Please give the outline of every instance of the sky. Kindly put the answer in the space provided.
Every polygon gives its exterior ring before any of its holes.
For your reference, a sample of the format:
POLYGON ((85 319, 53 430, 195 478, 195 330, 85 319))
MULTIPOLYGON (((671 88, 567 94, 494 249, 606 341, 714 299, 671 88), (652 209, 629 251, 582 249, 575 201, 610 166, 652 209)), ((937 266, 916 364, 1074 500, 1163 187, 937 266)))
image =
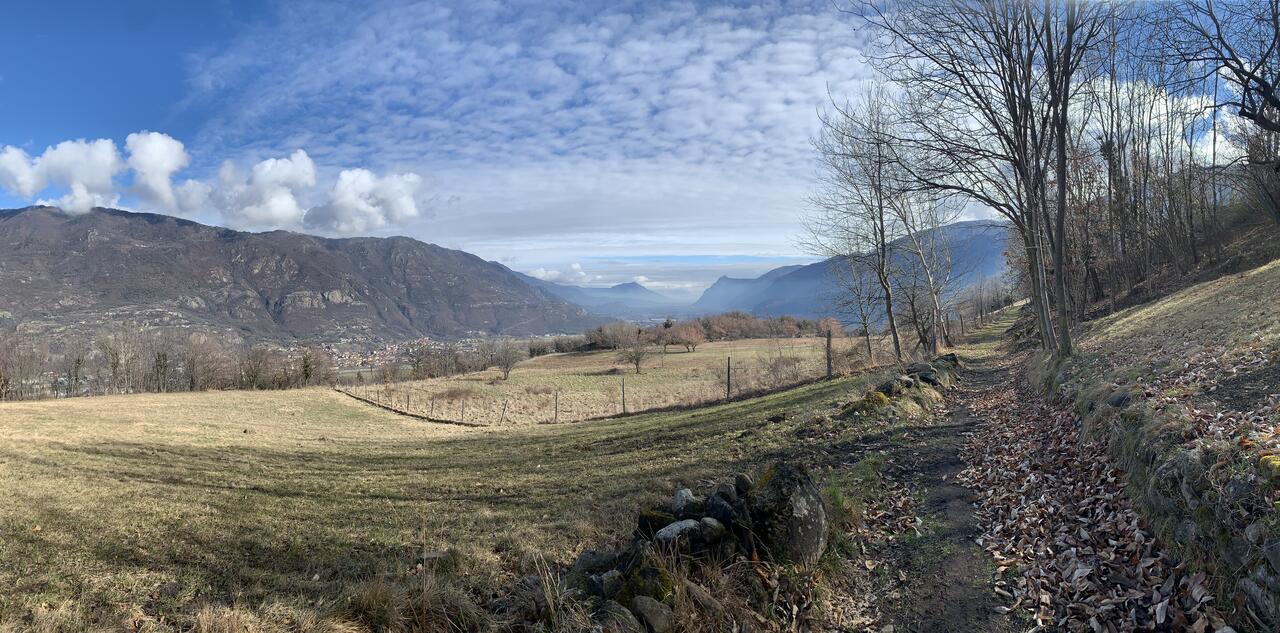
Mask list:
POLYGON ((0 46, 0 208, 48 203, 78 214, 98 205, 169 214, 243 230, 288 229, 336 237, 404 235, 470 252, 544 279, 595 286, 636 280, 660 292, 689 299, 720 275, 755 276, 781 265, 813 261, 797 243, 817 169, 811 145, 820 107, 857 90, 870 76, 856 22, 828 0, 770 2, 572 2, 538 1, 371 2, 128 1, 17 3, 5 9, 6 36, 0 46))

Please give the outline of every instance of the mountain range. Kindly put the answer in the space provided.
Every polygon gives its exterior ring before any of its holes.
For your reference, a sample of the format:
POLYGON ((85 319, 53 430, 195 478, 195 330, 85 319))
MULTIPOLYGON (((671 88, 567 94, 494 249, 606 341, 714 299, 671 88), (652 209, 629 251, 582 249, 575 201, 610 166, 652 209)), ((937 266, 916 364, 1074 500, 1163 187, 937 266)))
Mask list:
POLYGON ((250 233, 215 227, 169 216, 105 209, 74 216, 46 206, 0 211, 0 329, 45 334, 76 332, 89 336, 102 327, 120 323, 210 330, 237 340, 282 342, 300 340, 359 346, 424 337, 458 337, 489 334, 527 335, 554 332, 577 332, 601 320, 586 310, 527 282, 507 268, 476 256, 403 237, 330 239, 284 231, 250 233))
MULTIPOLYGON (((0 211, 0 331, 91 336, 111 325, 142 325, 210 331, 235 341, 286 343, 299 340, 359 348, 422 337, 453 338, 499 334, 526 335, 579 332, 609 319, 650 320, 704 315, 736 310, 763 316, 791 315, 811 318, 833 314, 828 302, 834 260, 780 267, 752 279, 721 277, 690 305, 631 282, 607 287, 572 286, 541 280, 469 254, 404 237, 331 239, 285 231, 251 233, 216 227, 170 216, 106 209, 71 216, 48 206, 0 211)), ((1003 272, 1006 229, 990 222, 963 222, 939 228, 952 256, 955 289, 1003 272)))
MULTIPOLYGON (((761 316, 793 315, 811 318, 830 315, 833 267, 837 265, 837 260, 833 258, 807 265, 780 267, 753 279, 719 277, 687 311, 693 314, 710 314, 731 311, 742 311, 761 316)), ((953 292, 961 290, 980 280, 1001 275, 1006 267, 1004 254, 1007 236, 1007 224, 989 221, 967 221, 950 224, 935 230, 941 231, 940 241, 950 255, 952 280, 950 286, 953 292)), ((911 256, 906 248, 905 238, 900 238, 893 246, 894 258, 900 265, 909 263, 911 256)))
POLYGON ((529 284, 542 289, 565 300, 588 309, 592 312, 602 316, 623 319, 634 319, 657 318, 687 312, 687 304, 653 291, 636 282, 628 282, 606 287, 588 287, 554 283, 517 272, 529 284))

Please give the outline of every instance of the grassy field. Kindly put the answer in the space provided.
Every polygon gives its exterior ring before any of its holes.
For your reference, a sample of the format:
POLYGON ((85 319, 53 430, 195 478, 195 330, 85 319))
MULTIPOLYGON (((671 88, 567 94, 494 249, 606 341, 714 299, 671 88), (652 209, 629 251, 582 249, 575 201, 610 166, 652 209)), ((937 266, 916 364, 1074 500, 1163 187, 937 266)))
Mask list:
MULTIPOLYGON (((705 343, 692 353, 677 345, 644 361, 640 375, 613 351, 556 354, 527 360, 516 367, 505 381, 496 369, 456 377, 353 388, 355 394, 434 418, 494 425, 524 425, 558 421, 574 421, 621 414, 623 407, 622 391, 625 382, 627 412, 709 403, 726 397, 726 373, 731 373, 730 390, 735 395, 792 385, 825 375, 825 340, 815 339, 758 339, 705 343), (725 367, 731 358, 732 372, 725 367), (556 414, 557 391, 560 411, 556 414)), ((852 347, 860 352, 861 339, 838 339, 832 344, 837 354, 852 347)))
MULTIPOLYGON (((877 375, 815 384, 755 399, 699 409, 555 426, 533 425, 471 429, 423 422, 382 411, 330 390, 133 395, 21 403, 0 403, 0 588, 0 630, 351 630, 338 622, 369 622, 368 592, 411 581, 424 552, 452 550, 450 578, 472 601, 484 603, 513 578, 536 571, 540 560, 567 563, 580 548, 627 536, 638 509, 666 498, 681 484, 698 488, 785 454, 804 454, 811 463, 839 466, 841 455, 829 447, 865 431, 865 422, 830 420, 836 402, 858 397, 877 375), (767 423, 766 418, 785 411, 785 422, 767 423)), ((511 385, 529 385, 582 358, 556 357, 537 360, 513 374, 511 385)), ((665 369, 646 369, 646 377, 695 368, 681 361, 722 356, 726 350, 712 346, 704 355, 668 355, 665 369)))

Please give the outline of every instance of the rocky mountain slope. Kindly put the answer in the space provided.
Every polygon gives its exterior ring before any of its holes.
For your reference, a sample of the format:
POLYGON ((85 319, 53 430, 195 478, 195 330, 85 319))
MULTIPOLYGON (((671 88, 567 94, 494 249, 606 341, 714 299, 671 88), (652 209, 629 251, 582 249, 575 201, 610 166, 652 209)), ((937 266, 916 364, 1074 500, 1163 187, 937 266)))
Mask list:
POLYGON ((174 217, 104 209, 73 217, 46 206, 0 211, 0 327, 38 333, 77 332, 88 334, 113 323, 135 323, 211 330, 244 340, 325 342, 357 345, 422 337, 455 337, 482 333, 525 334, 578 331, 596 321, 582 308, 529 284, 504 267, 466 253, 403 237, 330 239, 283 231, 250 233, 203 225, 174 217))

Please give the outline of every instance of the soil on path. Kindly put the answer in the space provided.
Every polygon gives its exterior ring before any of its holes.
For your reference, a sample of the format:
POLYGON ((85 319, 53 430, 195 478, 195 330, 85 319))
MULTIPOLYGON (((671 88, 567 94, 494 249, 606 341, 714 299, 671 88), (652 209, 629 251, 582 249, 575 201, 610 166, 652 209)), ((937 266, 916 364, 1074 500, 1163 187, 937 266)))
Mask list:
POLYGON ((878 552, 867 552, 873 562, 881 618, 879 632, 997 632, 1027 630, 1027 624, 999 611, 1004 601, 995 591, 996 569, 990 555, 976 542, 982 532, 971 501, 973 493, 955 480, 965 466, 960 453, 968 435, 980 421, 970 413, 965 403, 981 397, 984 392, 1009 380, 1009 370, 995 360, 970 361, 960 375, 960 385, 946 394, 946 407, 930 421, 892 428, 877 436, 869 436, 849 450, 883 454, 886 462, 885 477, 904 483, 917 493, 918 532, 891 541, 878 552))

